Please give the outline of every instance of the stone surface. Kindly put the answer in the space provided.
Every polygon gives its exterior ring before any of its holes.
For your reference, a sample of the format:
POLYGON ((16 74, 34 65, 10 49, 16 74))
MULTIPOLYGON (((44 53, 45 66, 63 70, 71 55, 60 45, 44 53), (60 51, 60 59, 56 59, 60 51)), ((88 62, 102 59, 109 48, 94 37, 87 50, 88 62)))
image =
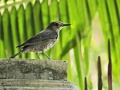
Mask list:
POLYGON ((0 90, 78 90, 78 89, 75 85, 71 83, 66 80, 67 78, 67 63, 66 61, 56 60, 44 60, 22 59, 0 59, 0 90))
POLYGON ((73 84, 69 82, 61 80, 46 80, 32 79, 34 80, 30 79, 32 80, 28 79, 30 80, 26 79, 1 79, 0 84, 0 90, 78 90, 76 86, 73 84))
POLYGON ((66 80, 67 74, 67 63, 66 61, 56 60, 41 60, 37 59, 39 60, 27 59, 9 59, 11 60, 7 59, 0 59, 0 79, 39 79, 54 80, 66 80))

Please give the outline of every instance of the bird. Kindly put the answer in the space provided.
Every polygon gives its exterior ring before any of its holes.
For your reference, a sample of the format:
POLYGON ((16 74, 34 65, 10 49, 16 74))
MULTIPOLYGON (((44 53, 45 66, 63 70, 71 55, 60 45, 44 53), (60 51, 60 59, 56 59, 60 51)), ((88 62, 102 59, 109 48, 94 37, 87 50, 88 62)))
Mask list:
POLYGON ((20 51, 14 55, 9 58, 13 58, 18 55, 25 53, 31 52, 35 52, 39 59, 40 59, 39 53, 43 53, 48 59, 52 59, 45 53, 47 51, 54 46, 56 42, 57 42, 59 37, 59 33, 62 28, 66 26, 70 26, 72 24, 65 24, 59 21, 54 21, 56 22, 51 22, 46 29, 43 30, 34 36, 29 39, 25 42, 17 46, 17 48, 20 48, 20 51))

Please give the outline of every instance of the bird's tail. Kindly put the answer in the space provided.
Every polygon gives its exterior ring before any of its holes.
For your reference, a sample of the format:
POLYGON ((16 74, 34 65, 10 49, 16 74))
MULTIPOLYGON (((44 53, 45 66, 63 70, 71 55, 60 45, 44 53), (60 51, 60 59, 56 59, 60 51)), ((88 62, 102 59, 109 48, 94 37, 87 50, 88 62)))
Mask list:
POLYGON ((10 57, 10 58, 14 58, 14 57, 23 53, 24 51, 22 49, 21 51, 10 57))

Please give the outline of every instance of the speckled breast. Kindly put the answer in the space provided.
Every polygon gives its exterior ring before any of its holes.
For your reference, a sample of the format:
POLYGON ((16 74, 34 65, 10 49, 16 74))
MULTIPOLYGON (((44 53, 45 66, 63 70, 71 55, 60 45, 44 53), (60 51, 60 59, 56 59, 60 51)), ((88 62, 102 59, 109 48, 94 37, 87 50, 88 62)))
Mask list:
POLYGON ((46 43, 45 45, 44 43, 44 51, 46 51, 53 47, 58 40, 56 37, 55 39, 51 39, 47 42, 46 43))

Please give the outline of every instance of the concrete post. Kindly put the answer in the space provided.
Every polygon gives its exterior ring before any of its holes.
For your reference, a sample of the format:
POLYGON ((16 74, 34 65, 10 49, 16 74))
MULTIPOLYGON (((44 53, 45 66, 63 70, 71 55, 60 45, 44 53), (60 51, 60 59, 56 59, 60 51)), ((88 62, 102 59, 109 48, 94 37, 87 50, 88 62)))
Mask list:
POLYGON ((27 59, 0 59, 0 90, 78 90, 77 87, 73 84, 67 81, 67 63, 66 61, 56 60, 39 60, 27 59))

